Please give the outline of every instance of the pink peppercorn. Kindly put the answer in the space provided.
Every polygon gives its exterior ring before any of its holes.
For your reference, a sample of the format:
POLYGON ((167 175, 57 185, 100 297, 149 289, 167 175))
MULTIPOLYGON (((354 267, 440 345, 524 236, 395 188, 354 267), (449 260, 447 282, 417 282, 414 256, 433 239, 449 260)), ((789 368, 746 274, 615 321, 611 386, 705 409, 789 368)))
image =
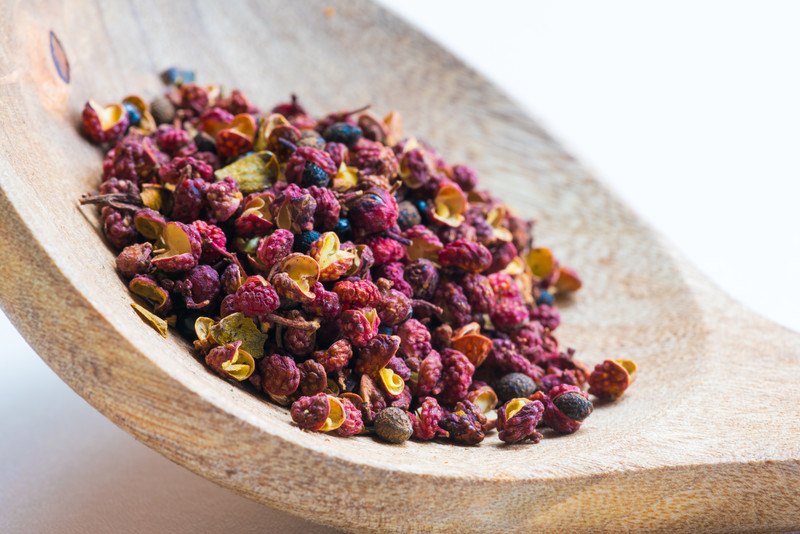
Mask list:
POLYGON ((335 319, 340 313, 342 309, 338 295, 334 292, 325 290, 323 283, 317 282, 312 289, 315 296, 312 301, 303 303, 304 310, 313 315, 326 319, 335 319))
POLYGON ((492 257, 492 262, 486 271, 491 273, 500 271, 504 269, 519 255, 516 247, 513 242, 504 242, 491 246, 490 249, 492 257))
POLYGON ((368 239, 366 243, 373 251, 375 266, 380 266, 392 262, 396 262, 404 258, 406 253, 406 246, 391 238, 380 236, 376 236, 368 239))
POLYGON ((377 376, 378 372, 394 357, 398 350, 400 343, 400 339, 396 336, 391 336, 383 334, 378 334, 372 338, 359 350, 355 365, 356 372, 372 376, 377 376))
POLYGON ((213 177, 213 168, 208 164, 193 157, 176 157, 160 168, 158 172, 162 183, 169 184, 177 184, 183 176, 188 176, 192 178, 199 178, 207 182, 211 181, 213 177))
POLYGON ((433 298, 439 283, 440 276, 437 268, 432 262, 426 259, 419 259, 406 265, 404 269, 404 276, 406 280, 411 288, 413 297, 418 299, 429 300, 433 298))
POLYGON ((226 246, 227 238, 223 230, 217 226, 201 220, 197 220, 192 223, 202 239, 202 251, 200 259, 201 263, 212 264, 221 259, 226 253, 226 246))
POLYGON ((202 179, 196 179, 184 178, 178 184, 173 194, 173 204, 170 216, 174 220, 186 223, 191 223, 199 218, 204 202, 205 190, 208 184, 202 179))
POLYGON ((131 244, 136 240, 137 234, 134 224, 132 214, 123 212, 109 207, 104 207, 102 211, 103 230, 107 240, 115 249, 120 250, 131 244))
POLYGON ((87 102, 83 110, 82 119, 84 130, 93 142, 97 144, 116 141, 123 136, 130 123, 130 120, 126 111, 122 109, 119 119, 112 125, 105 129, 100 118, 97 105, 89 102, 87 102))
POLYGON ((442 359, 439 353, 431 349, 426 357, 421 362, 419 366, 417 383, 415 392, 418 396, 431 395, 438 395, 441 391, 442 386, 441 381, 443 365, 442 359))
POLYGON ((545 409, 543 404, 539 401, 530 401, 523 406, 511 417, 506 420, 506 410, 508 403, 505 404, 498 409, 497 427, 499 431, 498 437, 502 441, 510 444, 528 440, 537 443, 541 440, 542 436, 536 429, 543 416, 545 409))
POLYGON ((283 229, 277 229, 270 235, 260 240, 256 253, 258 260, 268 269, 291 253, 294 242, 294 236, 290 231, 283 229))
POLYGON ((327 383, 327 378, 326 373, 322 365, 310 358, 298 366, 300 373, 300 380, 299 389, 302 395, 314 395, 325 390, 327 383))
POLYGON ((473 313, 491 313, 495 306, 496 297, 488 278, 480 274, 472 273, 465 275, 461 282, 461 287, 465 295, 473 313))
POLYGON ((444 267, 452 267, 473 273, 478 273, 487 269, 492 264, 492 254, 486 247, 479 243, 459 239, 445 245, 438 255, 440 264, 444 267))
POLYGON ((150 271, 151 265, 150 261, 152 252, 152 245, 149 243, 142 243, 128 246, 117 256, 116 261, 117 270, 126 278, 131 278, 140 274, 145 274, 150 271))
POLYGON ((207 265, 198 265, 191 270, 182 281, 176 284, 176 288, 184 297, 185 304, 188 309, 199 309, 206 308, 215 301, 219 294, 221 289, 219 274, 211 267, 207 265))
POLYGON ((501 298, 496 303, 490 315, 492 323, 497 330, 505 332, 512 332, 518 329, 528 321, 528 310, 523 301, 519 298, 501 298))
POLYGON ((373 282, 366 280, 341 280, 334 285, 333 290, 338 296, 339 300, 343 307, 350 308, 375 307, 381 302, 382 297, 378 287, 373 282))
POLYGON ((364 235, 381 232, 389 229, 396 224, 398 216, 398 208, 396 200, 388 191, 377 188, 371 188, 353 200, 349 205, 348 216, 356 235, 364 235))
POLYGON ((364 347, 377 334, 380 323, 377 313, 372 307, 368 309, 349 309, 343 312, 340 317, 339 322, 342 335, 349 340, 354 347, 364 347))
POLYGON ((321 364, 327 372, 331 373, 343 369, 349 362, 353 355, 353 351, 349 342, 343 338, 335 342, 327 349, 323 351, 315 351, 314 356, 315 360, 321 364))
POLYGON ((238 210, 243 197, 235 181, 229 177, 209 185, 205 191, 205 199, 208 206, 211 217, 216 221, 221 223, 230 219, 238 210))
POLYGON ((407 358, 415 358, 420 360, 429 354, 432 349, 431 342, 431 334, 427 327, 416 319, 409 319, 400 325, 397 331, 397 334, 401 341, 400 346, 400 353, 407 358))
POLYGON ((330 408, 329 401, 325 393, 321 393, 311 396, 303 396, 293 403, 291 409, 291 415, 292 419, 301 429, 308 430, 318 430, 324 426, 330 412, 330 408))
POLYGON ((466 399, 475 369, 474 366, 464 354, 458 351, 449 348, 442 351, 442 367, 441 384, 442 390, 440 396, 441 400, 446 404, 454 404, 459 401, 466 399))
POLYGON ((331 157, 337 169, 341 166, 342 163, 347 163, 349 156, 349 152, 347 147, 345 144, 336 142, 328 142, 325 146, 325 150, 331 157))
POLYGON ((560 315, 557 309, 551 306, 545 304, 541 304, 535 308, 530 312, 530 319, 539 323, 545 328, 551 331, 555 330, 560 325, 560 315))
POLYGON ((117 143, 115 150, 113 175, 118 178, 131 181, 137 184, 143 181, 148 181, 167 165, 168 156, 160 152, 150 139, 137 134, 129 134, 117 143))
POLYGON ((464 192, 468 192, 474 189, 477 184, 478 179, 477 172, 471 167, 464 165, 454 165, 452 168, 452 172, 451 176, 453 180, 464 192))
POLYGON ((169 125, 160 125, 153 135, 153 137, 159 149, 165 153, 173 157, 178 155, 187 156, 197 151, 197 147, 187 131, 182 129, 179 129, 169 125))
POLYGON ((293 394, 299 387, 301 377, 299 368, 291 357, 277 354, 273 354, 263 358, 259 363, 259 370, 261 378, 261 386, 264 391, 272 395, 281 396, 285 396, 293 394))
POLYGON ((445 413, 435 398, 431 397, 423 397, 420 402, 420 406, 416 414, 412 414, 411 420, 414 431, 413 436, 417 439, 426 441, 434 439, 437 435, 441 435, 447 433, 439 427, 439 421, 444 417, 445 413))
POLYGON ((399 291, 409 298, 412 297, 413 293, 411 286, 404 278, 404 267, 402 263, 398 261, 384 264, 376 268, 376 274, 378 278, 385 278, 393 283, 393 289, 399 291))
POLYGON ((539 400, 544 406, 544 414, 542 420, 544 424, 559 433, 564 434, 572 433, 578 430, 583 422, 593 411, 593 407, 586 393, 576 386, 563 384, 554 387, 546 394, 539 390, 531 396, 531 400, 539 400))
POLYGON ((340 398, 345 410, 345 419, 341 426, 335 431, 339 436, 346 437, 353 436, 361 433, 364 428, 361 411, 349 400, 345 398, 340 398))
POLYGON ((273 286, 260 277, 251 277, 235 292, 235 304, 236 308, 247 316, 262 319, 277 310, 280 305, 280 301, 278 295, 273 286))
POLYGON ((472 310, 463 291, 458 285, 453 282, 446 282, 439 285, 434 298, 434 302, 443 309, 443 313, 442 318, 443 322, 451 323, 453 327, 460 327, 472 321, 472 310))
POLYGON ((502 373, 522 373, 530 377, 535 381, 539 381, 544 374, 543 369, 528 360, 519 353, 513 342, 507 339, 497 338, 492 341, 492 346, 487 363, 494 366, 502 373))
POLYGON ((481 442, 485 437, 484 425, 486 424, 486 418, 474 404, 466 400, 457 403, 453 412, 446 414, 439 422, 439 427, 447 432, 451 440, 457 443, 468 445, 475 445, 481 442))
POLYGON ((308 188, 308 192, 316 200, 316 207, 314 215, 315 226, 317 230, 321 231, 326 230, 333 230, 336 226, 340 216, 341 208, 340 204, 333 191, 330 189, 314 185, 308 188))
POLYGON ((328 175, 333 175, 337 172, 337 168, 330 155, 326 152, 317 148, 303 146, 299 146, 292 154, 286 163, 285 176, 290 183, 301 184, 308 164, 316 165, 328 175))

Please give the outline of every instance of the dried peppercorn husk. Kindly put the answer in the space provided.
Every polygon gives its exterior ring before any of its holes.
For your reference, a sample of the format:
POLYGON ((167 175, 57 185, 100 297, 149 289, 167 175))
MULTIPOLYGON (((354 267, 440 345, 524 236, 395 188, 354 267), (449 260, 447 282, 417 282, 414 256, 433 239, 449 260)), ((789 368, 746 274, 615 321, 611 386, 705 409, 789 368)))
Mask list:
POLYGON ((392 441, 446 439, 460 444, 477 445, 497 428, 497 438, 508 443, 539 441, 539 422, 562 434, 576 431, 593 410, 586 389, 600 400, 618 399, 634 380, 637 368, 631 360, 605 360, 592 371, 559 343, 554 333, 561 322, 557 301, 578 291, 584 283, 577 272, 532 238, 532 224, 481 186, 476 168, 450 163, 424 140, 403 136, 399 112, 379 116, 363 107, 314 118, 295 97, 262 114, 241 91, 195 83, 191 72, 174 69, 167 79, 178 86, 149 105, 137 95, 103 107, 91 102, 83 109, 83 127, 90 139, 106 148, 99 194, 85 197, 82 202, 99 205, 105 237, 120 252, 115 262, 131 293, 145 300, 152 309, 133 305, 140 316, 165 336, 171 321, 180 319, 178 330, 192 339, 198 357, 223 378, 250 383, 266 400, 288 407, 297 427, 346 437, 373 431, 392 441))

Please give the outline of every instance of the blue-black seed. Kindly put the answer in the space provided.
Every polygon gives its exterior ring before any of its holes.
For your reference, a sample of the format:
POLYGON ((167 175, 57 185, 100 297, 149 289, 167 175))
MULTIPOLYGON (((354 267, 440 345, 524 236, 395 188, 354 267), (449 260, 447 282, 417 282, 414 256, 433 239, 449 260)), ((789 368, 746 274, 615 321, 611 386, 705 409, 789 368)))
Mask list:
POLYGON ((130 124, 133 126, 139 126, 141 122, 141 115, 139 110, 132 104, 127 102, 122 104, 127 113, 129 118, 130 124))
POLYGON ((539 296, 536 300, 536 305, 542 305, 542 304, 550 306, 554 304, 554 296, 548 291, 542 290, 539 296))
POLYGON ((392 327, 386 326, 380 326, 379 329, 379 333, 382 334, 387 335, 391 335, 394 333, 394 329, 392 327))
POLYGON ((346 218, 340 218, 338 221, 336 226, 334 230, 335 232, 340 238, 349 237, 351 232, 351 226, 350 221, 346 218))
POLYGON ((322 187, 327 187, 330 181, 330 176, 318 165, 310 161, 306 161, 302 178, 302 186, 305 187, 315 186, 322 187))
POLYGON ((306 231, 301 233, 299 237, 295 239, 294 243, 294 247, 297 252, 306 253, 310 247, 316 240, 320 238, 320 233, 316 231, 310 230, 312 231, 306 231))
POLYGON ((340 122, 327 127, 323 135, 327 142, 336 142, 344 144, 351 148, 363 135, 361 128, 355 125, 344 122, 340 122))

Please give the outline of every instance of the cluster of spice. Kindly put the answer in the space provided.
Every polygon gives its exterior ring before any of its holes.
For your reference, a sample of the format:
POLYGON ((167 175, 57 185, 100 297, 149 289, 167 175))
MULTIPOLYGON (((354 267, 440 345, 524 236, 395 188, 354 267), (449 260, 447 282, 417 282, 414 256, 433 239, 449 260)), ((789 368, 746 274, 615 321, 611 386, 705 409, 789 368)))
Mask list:
POLYGON ((400 117, 394 112, 381 119, 365 109, 332 113, 316 120, 295 99, 261 112, 238 90, 225 95, 219 87, 178 82, 148 105, 138 96, 105 107, 89 101, 83 112, 83 127, 90 140, 107 148, 99 191, 81 201, 99 205, 105 238, 120 252, 115 265, 141 303, 134 309, 165 335, 169 324, 191 339, 208 367, 226 379, 248 383, 275 403, 291 407, 291 418, 303 429, 347 436, 373 432, 388 442, 445 438, 461 444, 477 444, 495 428, 502 442, 539 442, 543 426, 561 434, 575 432, 594 409, 588 394, 601 399, 618 399, 635 377, 636 365, 628 360, 606 360, 591 371, 568 350, 561 350, 554 334, 561 321, 553 297, 578 290, 582 284, 575 272, 557 262, 548 248, 532 247, 531 224, 478 186, 476 172, 468 166, 448 164, 430 145, 401 134, 400 117))

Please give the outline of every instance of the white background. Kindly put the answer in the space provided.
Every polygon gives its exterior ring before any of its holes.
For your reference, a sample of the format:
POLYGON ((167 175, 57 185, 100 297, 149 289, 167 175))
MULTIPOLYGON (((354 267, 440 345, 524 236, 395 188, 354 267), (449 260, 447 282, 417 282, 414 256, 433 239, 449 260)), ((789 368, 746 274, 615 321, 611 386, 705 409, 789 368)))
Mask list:
MULTIPOLYGON (((800 297, 800 210, 795 208, 799 196, 800 82, 798 67, 800 4, 789 2, 575 2, 382 0, 507 90, 626 201, 724 289, 763 314, 795 329, 800 329, 796 303, 800 297)), ((223 530, 300 532, 325 531, 237 497, 170 463, 113 426, 58 380, 0 314, 0 532, 154 531, 186 532, 223 530)))

